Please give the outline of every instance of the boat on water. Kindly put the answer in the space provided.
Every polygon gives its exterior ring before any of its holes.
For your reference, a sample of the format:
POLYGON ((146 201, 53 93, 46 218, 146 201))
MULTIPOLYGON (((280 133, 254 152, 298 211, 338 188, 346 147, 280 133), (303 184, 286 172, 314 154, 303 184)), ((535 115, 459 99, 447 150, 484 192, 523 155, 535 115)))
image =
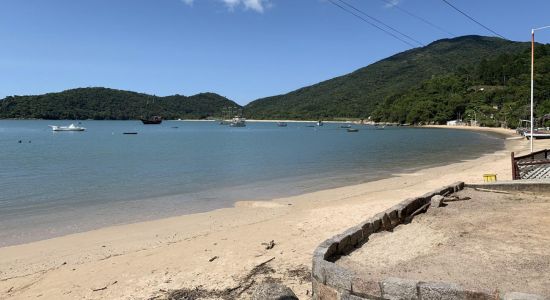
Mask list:
POLYGON ((347 125, 341 125, 340 128, 351 128, 351 125, 349 124, 345 124, 347 125))
POLYGON ((383 126, 376 125, 375 128, 375 130, 384 130, 385 128, 384 124, 383 126))
POLYGON ((359 130, 360 129, 354 128, 347 128, 347 132, 358 132, 359 130))
POLYGON ((76 124, 71 124, 68 126, 60 126, 50 125, 48 126, 52 128, 52 131, 85 131, 86 129, 86 128, 78 126, 74 125, 76 124))
MULTIPOLYGON (((550 131, 546 130, 534 130, 532 135, 533 139, 550 139, 550 131)), ((529 130, 525 130, 523 133, 524 136, 528 139, 532 138, 531 137, 531 131, 529 130)))
POLYGON ((141 118, 142 123, 146 125, 152 125, 161 124, 162 122, 162 117, 158 116, 150 116, 152 117, 145 118, 141 118))
POLYGON ((280 127, 287 127, 287 123, 285 122, 277 122, 277 126, 280 127))
POLYGON ((241 116, 237 116, 233 118, 229 124, 230 127, 244 127, 246 126, 246 122, 245 118, 239 117, 241 116))
POLYGON ((316 125, 319 126, 323 126, 324 125, 322 120, 318 120, 320 121, 317 121, 316 125))

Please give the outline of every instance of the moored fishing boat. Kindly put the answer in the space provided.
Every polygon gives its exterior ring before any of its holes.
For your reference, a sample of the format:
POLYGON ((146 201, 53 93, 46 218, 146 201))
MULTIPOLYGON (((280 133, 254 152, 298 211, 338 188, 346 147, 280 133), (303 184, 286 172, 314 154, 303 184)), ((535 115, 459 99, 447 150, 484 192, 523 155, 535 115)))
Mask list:
POLYGON ((74 125, 76 124, 71 124, 68 126, 60 126, 50 125, 48 126, 52 128, 52 131, 85 131, 86 128, 78 126, 74 125))
POLYGON ((277 126, 280 127, 287 127, 287 123, 285 122, 277 122, 277 126))
MULTIPOLYGON (((546 130, 534 130, 532 135, 533 139, 550 139, 550 131, 546 130)), ((523 133, 524 136, 528 139, 532 138, 531 137, 531 131, 529 130, 525 130, 523 133)))
POLYGON ((239 116, 235 116, 231 121, 229 125, 232 127, 244 127, 246 126, 246 122, 245 118, 243 118, 239 116))
POLYGON ((161 124, 162 122, 162 117, 158 116, 150 116, 152 117, 145 118, 141 118, 142 123, 146 125, 152 125, 161 124))

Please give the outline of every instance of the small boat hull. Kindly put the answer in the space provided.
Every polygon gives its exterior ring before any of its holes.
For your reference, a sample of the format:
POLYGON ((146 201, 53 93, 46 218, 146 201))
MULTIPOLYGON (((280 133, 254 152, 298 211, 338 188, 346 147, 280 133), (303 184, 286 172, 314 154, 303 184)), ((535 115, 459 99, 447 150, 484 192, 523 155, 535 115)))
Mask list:
POLYGON ((156 116, 152 116, 154 117, 146 118, 142 118, 141 120, 144 125, 157 125, 162 123, 162 117, 156 116))
MULTIPOLYGON (((533 139, 550 139, 550 132, 542 132, 534 131, 532 137, 533 135, 533 139)), ((527 139, 529 139, 531 138, 531 134, 530 131, 526 131, 525 130, 524 135, 527 139)))
POLYGON ((73 124, 72 124, 68 126, 60 126, 50 125, 48 126, 52 128, 52 131, 56 132, 73 131, 84 131, 87 129, 83 127, 76 126, 73 124))
POLYGON ((229 125, 231 127, 246 127, 246 120, 244 118, 237 116, 232 119, 229 125))

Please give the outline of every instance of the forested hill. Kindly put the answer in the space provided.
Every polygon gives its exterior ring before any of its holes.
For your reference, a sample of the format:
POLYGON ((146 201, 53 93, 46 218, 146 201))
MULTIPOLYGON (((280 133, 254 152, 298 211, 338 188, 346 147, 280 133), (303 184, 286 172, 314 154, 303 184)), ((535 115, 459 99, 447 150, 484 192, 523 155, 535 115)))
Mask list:
POLYGON ((0 118, 29 118, 52 119, 122 119, 135 119, 152 114, 161 116, 166 119, 201 119, 220 115, 223 107, 238 106, 235 102, 214 93, 203 93, 188 97, 179 95, 161 97, 140 93, 104 88, 93 87, 95 88, 82 88, 67 90, 63 92, 32 96, 9 96, 0 101, 0 118))
MULTIPOLYGON (((506 125, 512 127, 518 127, 521 119, 529 119, 530 111, 530 74, 531 52, 529 48, 517 53, 495 55, 476 64, 466 65, 452 73, 435 76, 404 92, 394 94, 382 100, 372 114, 373 120, 404 123, 443 124, 448 120, 455 119, 459 116, 465 121, 476 120, 482 125, 489 126, 497 126, 506 125)), ((535 46, 535 88, 534 92, 535 106, 535 117, 539 119, 550 113, 550 45, 539 45, 535 46)), ((537 126, 549 126, 548 121, 544 124, 537 121, 537 126)))
POLYGON ((529 47, 529 43, 512 42, 498 38, 478 36, 464 36, 458 38, 438 40, 424 47, 412 49, 392 56, 355 71, 349 74, 296 90, 287 94, 260 99, 252 102, 245 107, 246 117, 261 118, 304 119, 357 118, 365 118, 372 115, 379 103, 391 96, 405 92, 418 87, 425 81, 435 76, 456 73, 467 67, 478 64, 484 59, 494 58, 502 54, 514 54, 522 52, 529 47))

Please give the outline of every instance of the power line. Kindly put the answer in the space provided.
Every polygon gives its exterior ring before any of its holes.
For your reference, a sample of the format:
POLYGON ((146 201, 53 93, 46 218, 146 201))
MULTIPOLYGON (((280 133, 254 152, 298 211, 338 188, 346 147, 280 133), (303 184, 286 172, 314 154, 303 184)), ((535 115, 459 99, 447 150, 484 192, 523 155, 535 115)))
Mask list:
POLYGON ((424 18, 417 15, 403 8, 396 4, 391 2, 388 0, 379 0, 395 8, 406 14, 421 21, 426 24, 442 32, 451 36, 452 37, 456 37, 456 35, 433 23, 429 21, 424 18))
POLYGON ((401 38, 394 34, 388 31, 373 23, 359 15, 348 9, 337 3, 332 0, 328 0, 330 3, 336 6, 350 14, 351 14, 368 24, 374 27, 400 41, 412 47, 416 47, 415 45, 411 43, 406 40, 401 38))
POLYGON ((450 3, 446 0, 440 0, 442 1, 452 8, 468 18, 477 24, 481 26, 492 33, 502 38, 507 40, 508 39, 501 35, 484 25, 479 22, 472 17, 467 14, 456 7, 450 3))
POLYGON ((360 13, 364 15, 370 19, 375 21, 381 24, 387 28, 394 31, 395 32, 412 41, 420 45, 420 46, 424 46, 424 44, 415 39, 408 35, 394 28, 383 22, 359 9, 358 8, 343 0, 337 0, 339 1, 347 6, 360 13))

